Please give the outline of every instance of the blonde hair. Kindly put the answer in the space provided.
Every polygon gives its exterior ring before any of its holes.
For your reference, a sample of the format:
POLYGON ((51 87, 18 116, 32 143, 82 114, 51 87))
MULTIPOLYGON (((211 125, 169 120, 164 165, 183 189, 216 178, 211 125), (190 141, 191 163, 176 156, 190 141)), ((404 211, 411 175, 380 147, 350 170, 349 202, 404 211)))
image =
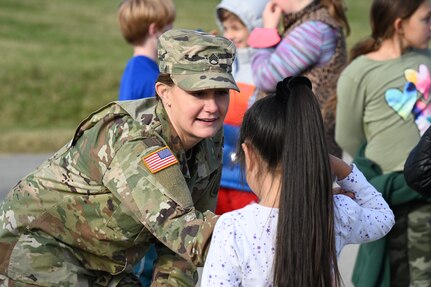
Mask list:
POLYGON ((118 21, 123 36, 128 43, 132 44, 137 44, 147 37, 150 24, 155 23, 157 29, 162 29, 166 26, 173 23, 175 19, 176 13, 174 4, 172 0, 124 0, 119 4, 118 15, 118 21))

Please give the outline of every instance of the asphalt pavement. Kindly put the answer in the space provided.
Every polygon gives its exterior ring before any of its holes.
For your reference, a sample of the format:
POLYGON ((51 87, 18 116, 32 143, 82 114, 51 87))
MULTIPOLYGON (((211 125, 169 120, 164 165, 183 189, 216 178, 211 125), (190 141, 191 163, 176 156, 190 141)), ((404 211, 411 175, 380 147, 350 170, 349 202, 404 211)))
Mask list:
POLYGON ((10 155, 8 154, 4 155, 0 154, 0 201, 4 198, 7 192, 22 178, 32 171, 39 165, 44 161, 50 157, 50 154, 14 154, 10 155))
MULTIPOLYGON (((25 154, 1 155, 0 153, 0 200, 2 200, 10 189, 22 178, 35 169, 40 164, 51 156, 51 154, 25 154)), ((358 247, 358 245, 348 245, 343 249, 338 262, 341 274, 346 287, 353 287, 350 279, 356 256, 358 247)))

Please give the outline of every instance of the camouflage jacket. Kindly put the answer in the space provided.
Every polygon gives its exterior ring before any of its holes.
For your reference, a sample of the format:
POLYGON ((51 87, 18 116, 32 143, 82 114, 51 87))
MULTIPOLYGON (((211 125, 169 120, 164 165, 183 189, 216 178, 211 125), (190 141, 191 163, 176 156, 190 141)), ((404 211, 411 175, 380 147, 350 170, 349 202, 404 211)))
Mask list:
POLYGON ((203 265, 211 235, 217 216, 206 210, 214 210, 220 177, 223 134, 222 130, 212 138, 203 140, 186 154, 177 135, 169 122, 162 104, 153 99, 114 102, 98 110, 81 123, 71 141, 35 170, 19 182, 8 195, 0 207, 0 273, 13 280, 44 286, 53 286, 64 282, 63 286, 85 286, 87 282, 100 281, 100 276, 121 274, 128 271, 145 253, 150 243, 158 241, 185 259, 196 265, 203 265), (167 145, 179 162, 155 173, 151 172, 143 160, 147 155, 167 145))

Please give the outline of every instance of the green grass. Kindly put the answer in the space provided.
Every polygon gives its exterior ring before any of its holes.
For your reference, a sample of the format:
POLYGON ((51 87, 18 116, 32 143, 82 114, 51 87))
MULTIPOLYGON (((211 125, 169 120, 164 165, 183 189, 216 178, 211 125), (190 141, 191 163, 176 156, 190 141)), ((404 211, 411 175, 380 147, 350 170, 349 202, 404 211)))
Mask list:
POLYGON ((347 15, 351 29, 351 33, 347 40, 348 47, 350 47, 358 41, 365 37, 370 35, 369 12, 371 6, 372 0, 359 0, 361 1, 354 0, 346 1, 347 7, 347 15))
MULTIPOLYGON (((122 39, 116 20, 116 12, 119 1, 95 0, 76 0, 72 1, 60 0, 1 0, 0 8, 0 153, 17 152, 48 152, 56 150, 72 136, 73 130, 85 116, 102 105, 117 98, 119 81, 125 65, 133 50, 122 39)), ((202 29, 208 31, 216 28, 214 9, 220 0, 174 0, 177 10, 176 28, 202 29)), ((348 0, 347 5, 352 32, 348 39, 349 46, 368 33, 368 11, 371 0, 356 1, 348 0)))

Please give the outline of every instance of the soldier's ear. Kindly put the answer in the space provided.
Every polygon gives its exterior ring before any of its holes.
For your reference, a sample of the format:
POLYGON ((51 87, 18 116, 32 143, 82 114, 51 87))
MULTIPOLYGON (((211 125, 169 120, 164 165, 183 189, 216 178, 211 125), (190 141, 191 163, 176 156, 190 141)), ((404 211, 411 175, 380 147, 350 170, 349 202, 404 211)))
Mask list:
POLYGON ((162 101, 165 107, 170 107, 171 105, 170 96, 171 98, 171 87, 165 84, 160 82, 156 82, 155 87, 156 92, 162 101))

